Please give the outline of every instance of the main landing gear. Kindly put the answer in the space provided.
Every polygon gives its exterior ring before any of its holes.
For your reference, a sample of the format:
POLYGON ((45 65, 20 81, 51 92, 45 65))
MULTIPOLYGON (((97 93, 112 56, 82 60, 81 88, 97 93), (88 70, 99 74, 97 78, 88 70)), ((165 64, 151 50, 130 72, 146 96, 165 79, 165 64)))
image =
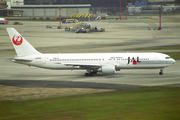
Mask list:
POLYGON ((163 75, 163 69, 160 69, 159 75, 163 75))
POLYGON ((87 73, 85 73, 85 76, 92 76, 97 74, 97 71, 95 70, 87 69, 87 73))
POLYGON ((92 71, 94 72, 85 73, 85 76, 92 76, 97 74, 97 72, 92 71))

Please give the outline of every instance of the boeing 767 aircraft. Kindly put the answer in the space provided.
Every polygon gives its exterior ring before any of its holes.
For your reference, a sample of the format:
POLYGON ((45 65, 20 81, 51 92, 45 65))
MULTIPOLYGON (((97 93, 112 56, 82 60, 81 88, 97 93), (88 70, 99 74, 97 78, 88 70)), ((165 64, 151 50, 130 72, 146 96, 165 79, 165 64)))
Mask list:
POLYGON ((30 66, 34 66, 48 69, 65 70, 82 69, 87 70, 87 73, 85 73, 85 76, 92 76, 100 72, 104 74, 114 74, 121 69, 160 69, 159 75, 163 75, 163 68, 164 68, 175 63, 175 60, 173 59, 169 56, 165 54, 159 53, 89 53, 67 54, 43 54, 39 52, 21 35, 13 28, 6 28, 11 40, 17 54, 17 55, 12 61, 17 63, 24 64, 30 66))

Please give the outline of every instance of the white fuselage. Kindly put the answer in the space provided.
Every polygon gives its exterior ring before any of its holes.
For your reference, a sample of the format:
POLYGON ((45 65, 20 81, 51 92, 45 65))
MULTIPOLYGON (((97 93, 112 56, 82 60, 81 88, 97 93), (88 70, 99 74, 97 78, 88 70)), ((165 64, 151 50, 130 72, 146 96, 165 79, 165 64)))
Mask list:
POLYGON ((102 66, 107 65, 114 65, 116 70, 123 69, 146 69, 163 68, 175 63, 175 60, 169 57, 168 55, 160 53, 88 53, 80 54, 48 54, 30 55, 22 57, 18 57, 19 59, 30 60, 32 61, 19 61, 15 59, 14 63, 15 62, 17 62, 23 64, 27 64, 25 65, 40 67, 50 69, 86 69, 90 68, 99 69, 101 65, 102 66))

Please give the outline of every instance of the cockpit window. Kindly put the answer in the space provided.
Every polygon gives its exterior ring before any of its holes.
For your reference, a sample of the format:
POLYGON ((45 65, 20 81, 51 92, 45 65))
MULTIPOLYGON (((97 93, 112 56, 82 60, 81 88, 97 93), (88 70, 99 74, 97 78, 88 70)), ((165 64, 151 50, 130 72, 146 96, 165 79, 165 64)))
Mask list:
POLYGON ((171 59, 171 57, 165 57, 165 59, 171 59))

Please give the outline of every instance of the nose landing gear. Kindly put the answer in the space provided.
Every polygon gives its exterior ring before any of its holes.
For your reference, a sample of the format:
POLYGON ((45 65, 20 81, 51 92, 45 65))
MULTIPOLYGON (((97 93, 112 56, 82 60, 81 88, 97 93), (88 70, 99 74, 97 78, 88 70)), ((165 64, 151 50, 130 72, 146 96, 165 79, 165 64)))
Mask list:
POLYGON ((163 69, 160 69, 159 75, 163 75, 163 69))

